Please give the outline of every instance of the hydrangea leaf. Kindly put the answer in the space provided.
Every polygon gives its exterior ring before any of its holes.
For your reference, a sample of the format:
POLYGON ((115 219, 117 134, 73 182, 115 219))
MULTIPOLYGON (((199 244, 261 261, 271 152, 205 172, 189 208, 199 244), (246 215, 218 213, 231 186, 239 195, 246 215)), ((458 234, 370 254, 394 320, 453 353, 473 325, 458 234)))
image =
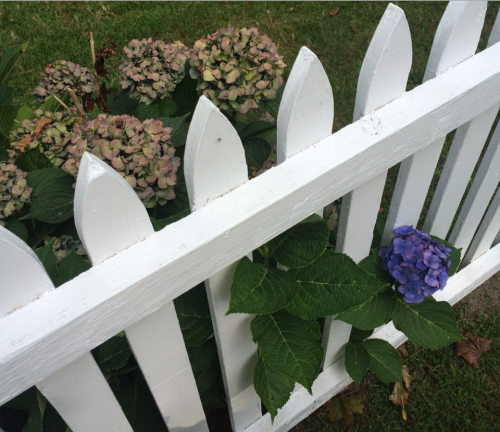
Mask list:
POLYGON ((16 235, 22 240, 27 243, 28 236, 28 232, 24 224, 17 219, 13 218, 8 218, 4 220, 5 224, 5 228, 10 231, 16 235))
POLYGON ((201 345, 197 346, 188 346, 187 351, 190 362, 193 372, 195 375, 207 369, 213 362, 217 357, 217 349, 213 339, 210 339, 201 345))
POLYGON ((446 247, 451 249, 451 252, 449 258, 451 262, 451 265, 449 269, 448 276, 450 277, 456 273, 460 264, 461 258, 461 254, 462 248, 458 249, 448 242, 430 234, 431 239, 437 241, 437 242, 445 245, 446 247))
POLYGON ((247 140, 252 138, 261 137, 266 134, 270 131, 277 128, 275 124, 271 124, 265 121, 256 121, 246 124, 244 122, 244 126, 239 134, 242 140, 247 140))
POLYGON ((354 413, 363 414, 363 410, 364 406, 361 404, 361 400, 359 398, 352 396, 343 396, 337 395, 327 404, 326 409, 328 417, 331 422, 336 422, 340 420, 344 419, 346 426, 352 426, 354 421, 354 413))
POLYGON ((254 138, 243 141, 243 144, 248 171, 249 175, 251 175, 253 171, 257 171, 262 167, 264 163, 268 158, 271 152, 269 146, 266 141, 260 138, 254 138))
POLYGON ((49 168, 53 168, 51 163, 44 154, 40 152, 38 148, 34 148, 27 150, 18 157, 15 162, 18 168, 25 172, 29 172, 34 171, 40 169, 49 168))
POLYGON ((90 269, 91 265, 76 253, 73 248, 68 255, 57 264, 57 268, 59 277, 59 284, 61 285, 74 278, 80 274, 90 269))
POLYGON ((384 382, 394 382, 401 381, 402 377, 402 363, 400 358, 393 346, 384 340, 378 339, 369 339, 359 343, 366 349, 370 357, 369 369, 373 371, 380 380, 384 382))
POLYGON ((0 144, 0 162, 7 162, 10 158, 7 152, 3 147, 1 141, 0 144))
POLYGON ((352 326, 350 338, 353 341, 362 341, 366 339, 373 334, 373 329, 371 330, 362 330, 354 326, 352 326))
POLYGON ((35 118, 35 114, 33 109, 32 109, 26 105, 25 105, 18 109, 16 116, 16 121, 21 122, 26 119, 30 119, 31 120, 35 118))
POLYGON ((191 213, 190 209, 186 209, 173 216, 166 217, 168 218, 157 220, 159 219, 150 218, 152 224, 155 230, 155 231, 159 231, 169 224, 174 223, 180 220, 191 213))
POLYGON ((258 345, 261 355, 266 363, 278 372, 287 376, 302 385, 311 393, 312 385, 319 373, 324 354, 324 350, 320 342, 321 334, 318 322, 314 320, 307 321, 292 315, 283 309, 272 314, 259 315, 251 321, 251 330, 253 339, 258 345))
MULTIPOLYGON (((40 105, 39 109, 46 111, 55 112, 62 111, 65 109, 63 105, 53 97, 49 96, 42 105, 40 105)), ((58 97, 65 105, 69 105, 70 96, 66 91, 63 95, 58 95, 58 97)))
POLYGON ((57 259, 53 251, 53 244, 56 238, 54 237, 48 244, 43 247, 39 248, 34 251, 37 256, 43 265, 48 274, 55 286, 59 286, 58 285, 59 278, 57 268, 57 259))
POLYGON ((131 94, 128 89, 124 89, 119 92, 116 96, 107 95, 107 104, 111 111, 112 115, 124 115, 124 114, 133 116, 139 104, 138 100, 131 97, 131 94))
POLYGON ((202 283, 175 299, 174 303, 185 344, 188 346, 199 346, 205 342, 213 336, 213 330, 211 317, 208 302, 206 295, 204 283, 202 283))
POLYGON ((135 116, 141 121, 149 119, 157 119, 161 118, 170 117, 177 109, 177 105, 172 99, 167 98, 163 99, 158 99, 154 101, 149 105, 143 104, 138 105, 135 111, 135 116))
POLYGON ((102 371, 115 370, 120 369, 125 366, 131 354, 131 350, 126 338, 123 336, 114 336, 98 347, 98 364, 101 370, 102 371))
POLYGON ((369 255, 360 262, 359 261, 358 265, 369 274, 373 275, 376 279, 383 283, 387 284, 392 285, 394 284, 395 280, 388 272, 388 271, 383 269, 377 262, 377 258, 382 262, 380 257, 373 255, 369 255))
POLYGON ((55 223, 63 222, 73 216, 73 212, 74 190, 72 186, 75 182, 73 176, 57 168, 45 168, 27 173, 27 184, 33 188, 32 197, 32 202, 29 213, 21 219, 36 219, 44 222, 55 223))
POLYGON ((171 140, 174 147, 184 146, 186 143, 189 126, 185 119, 191 114, 190 112, 180 117, 171 117, 159 118, 163 123, 164 127, 169 127, 173 128, 171 135, 171 140))
POLYGON ((276 417, 278 409, 282 408, 285 405, 294 389, 295 383, 292 379, 278 372, 265 362, 259 354, 257 363, 254 370, 253 381, 256 392, 271 415, 272 420, 276 417))
POLYGON ((16 64, 19 60, 21 56, 26 50, 28 46, 29 42, 15 46, 5 50, 4 54, 0 63, 0 84, 4 82, 9 75, 16 64))
POLYGON ((275 99, 269 100, 265 100, 264 103, 267 110, 276 120, 278 116, 279 107, 281 102, 281 101, 284 89, 283 85, 281 88, 277 90, 275 99))
POLYGON ((1 85, 0 90, 0 105, 11 105, 13 101, 13 96, 11 91, 6 82, 5 82, 1 85))
POLYGON ((294 298, 286 307, 289 312, 305 319, 312 319, 336 314, 367 302, 382 289, 387 286, 380 282, 374 277, 365 272, 347 255, 330 251, 326 251, 321 257, 308 266, 291 272, 302 287, 294 298))
POLYGON ((458 332, 455 318, 452 307, 445 301, 437 302, 433 297, 429 296, 420 304, 409 304, 398 298, 393 315, 393 322, 395 327, 402 332, 414 343, 419 346, 433 349, 440 348, 461 339, 460 333, 458 332))
POLYGON ((17 111, 14 106, 10 105, 0 105, 0 132, 3 138, 7 140, 7 146, 9 142, 9 134, 11 130, 12 125, 16 117, 17 111))
POLYGON ((340 320, 364 330, 370 330, 380 326, 390 321, 396 304, 396 299, 392 290, 388 288, 388 290, 373 294, 373 296, 366 301, 355 306, 337 315, 336 319, 340 320))
POLYGON ((368 369, 370 362, 370 356, 365 348, 361 343, 356 343, 350 342, 346 344, 345 353, 345 366, 347 371, 353 380, 359 385, 362 379, 365 375, 368 369))
POLYGON ((257 263, 253 263, 249 258, 243 257, 236 267, 231 288, 231 292, 230 305, 227 314, 236 313, 259 314, 264 314, 271 313, 284 308, 293 298, 300 287, 291 275, 284 271, 257 263))
POLYGON ((172 94, 172 98, 178 104, 178 109, 184 113, 192 113, 196 107, 197 101, 198 103, 199 96, 196 90, 197 84, 196 80, 193 80, 190 76, 185 76, 179 84, 175 88, 172 94))
POLYGON ((329 234, 328 224, 319 216, 314 214, 293 227, 279 235, 267 244, 275 260, 284 266, 292 269, 304 267, 316 260, 325 250, 327 246, 329 234))

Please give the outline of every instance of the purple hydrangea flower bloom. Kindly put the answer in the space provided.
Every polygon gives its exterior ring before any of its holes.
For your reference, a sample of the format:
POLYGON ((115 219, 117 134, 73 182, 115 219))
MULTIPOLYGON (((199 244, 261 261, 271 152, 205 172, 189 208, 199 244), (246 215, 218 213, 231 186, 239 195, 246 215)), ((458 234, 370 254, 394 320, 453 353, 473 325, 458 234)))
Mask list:
POLYGON ((383 266, 401 285, 398 289, 404 296, 404 301, 408 303, 421 303, 425 297, 431 296, 438 290, 442 290, 447 284, 449 270, 451 263, 449 256, 452 250, 431 239, 430 235, 410 226, 402 226, 393 231, 397 235, 393 240, 391 245, 380 249, 378 255, 383 261, 383 266))

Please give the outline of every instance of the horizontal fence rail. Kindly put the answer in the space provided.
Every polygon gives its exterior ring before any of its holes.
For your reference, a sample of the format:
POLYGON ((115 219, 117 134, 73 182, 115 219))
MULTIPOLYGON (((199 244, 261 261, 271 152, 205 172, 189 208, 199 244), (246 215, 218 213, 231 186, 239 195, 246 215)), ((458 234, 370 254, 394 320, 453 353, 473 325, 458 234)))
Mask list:
MULTIPOLYGON (((124 329, 129 328, 171 302, 175 298, 233 263, 240 258, 327 204, 349 192, 430 144, 500 102, 500 44, 496 44, 335 133, 287 159, 277 167, 197 209, 190 215, 103 261, 56 290, 51 290, 0 319, 0 404, 8 400, 86 354, 90 350, 124 329)), ((491 271, 497 271, 500 260, 498 246, 479 258, 450 280, 449 286, 443 293, 452 293, 453 285, 462 286, 463 293, 491 271), (481 264, 481 274, 473 271, 481 264)))

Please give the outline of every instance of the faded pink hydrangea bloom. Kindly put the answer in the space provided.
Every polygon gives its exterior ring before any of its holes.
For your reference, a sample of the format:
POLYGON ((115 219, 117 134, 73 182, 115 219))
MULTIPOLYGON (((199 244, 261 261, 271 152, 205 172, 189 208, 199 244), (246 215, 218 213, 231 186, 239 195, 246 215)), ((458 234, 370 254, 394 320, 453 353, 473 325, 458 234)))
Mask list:
POLYGON ((12 161, 0 163, 0 225, 5 227, 5 223, 4 219, 12 215, 15 210, 20 210, 25 203, 30 203, 32 188, 28 187, 26 180, 26 172, 21 171, 12 161))
POLYGON ((128 47, 124 47, 124 55, 120 70, 120 83, 124 89, 130 88, 134 98, 147 105, 151 104, 154 100, 170 97, 176 86, 185 76, 185 65, 188 55, 188 48, 179 41, 168 43, 160 40, 154 41, 150 38, 139 40, 135 39, 129 42, 128 47))
POLYGON ((257 28, 243 29, 232 26, 222 28, 205 39, 201 39, 196 42, 191 52, 190 68, 190 76, 198 80, 197 90, 221 109, 246 114, 251 108, 257 108, 261 99, 273 100, 276 96, 276 92, 283 84, 283 73, 286 66, 278 52, 278 47, 267 35, 260 35, 257 28))

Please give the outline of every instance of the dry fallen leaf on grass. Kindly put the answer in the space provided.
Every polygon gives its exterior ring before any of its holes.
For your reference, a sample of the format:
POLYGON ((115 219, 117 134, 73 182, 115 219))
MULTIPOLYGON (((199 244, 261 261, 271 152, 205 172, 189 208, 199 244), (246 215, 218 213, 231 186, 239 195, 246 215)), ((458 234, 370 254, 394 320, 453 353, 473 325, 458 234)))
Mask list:
POLYGON ((352 396, 336 396, 327 404, 326 409, 328 413, 328 417, 330 421, 335 422, 344 418, 346 425, 351 426, 354 420, 354 413, 363 414, 363 406, 360 399, 352 396))
POLYGON ((335 8, 337 9, 332 10, 329 12, 329 16, 333 16, 333 15, 337 14, 339 8, 335 8))
POLYGON ((467 333, 463 334, 468 340, 460 340, 456 342, 455 347, 455 354, 458 356, 462 356, 469 364, 474 365, 478 369, 481 355, 491 349, 492 340, 478 337, 467 333))
POLYGON ((409 372, 408 366, 404 365, 402 367, 402 375, 403 381, 405 384, 407 390, 409 391, 410 389, 410 385, 412 381, 412 378, 409 372))
POLYGON ((391 400, 395 405, 402 406, 407 405, 409 400, 409 394, 407 390, 403 387, 401 383, 397 382, 396 382, 394 386, 392 394, 389 396, 389 400, 391 400))
POLYGON ((396 350, 400 356, 401 357, 408 358, 409 356, 409 354, 406 348, 405 344, 402 345, 396 349, 396 350))

